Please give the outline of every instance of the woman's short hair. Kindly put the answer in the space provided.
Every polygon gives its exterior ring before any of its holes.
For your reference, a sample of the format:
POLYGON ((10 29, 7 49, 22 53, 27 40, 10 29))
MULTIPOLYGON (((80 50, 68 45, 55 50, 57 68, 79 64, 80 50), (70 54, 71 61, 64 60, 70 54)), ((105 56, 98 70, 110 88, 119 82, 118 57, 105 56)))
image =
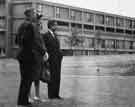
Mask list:
POLYGON ((34 8, 28 8, 24 11, 24 15, 28 17, 29 17, 31 12, 34 12, 34 8))

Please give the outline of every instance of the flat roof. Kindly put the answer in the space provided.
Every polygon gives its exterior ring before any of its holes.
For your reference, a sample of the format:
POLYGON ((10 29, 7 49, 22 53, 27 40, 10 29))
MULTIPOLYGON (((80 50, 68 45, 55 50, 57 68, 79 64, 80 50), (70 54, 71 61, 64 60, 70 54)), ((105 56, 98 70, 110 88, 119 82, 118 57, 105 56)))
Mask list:
POLYGON ((70 8, 71 9, 80 11, 92 13, 97 14, 102 14, 100 15, 104 14, 110 16, 114 16, 112 17, 116 16, 114 17, 125 18, 135 20, 135 17, 130 17, 122 15, 114 14, 106 12, 99 11, 88 9, 75 6, 72 6, 59 3, 52 2, 41 0, 15 0, 11 2, 16 3, 25 3, 29 2, 43 4, 52 5, 56 7, 70 8))

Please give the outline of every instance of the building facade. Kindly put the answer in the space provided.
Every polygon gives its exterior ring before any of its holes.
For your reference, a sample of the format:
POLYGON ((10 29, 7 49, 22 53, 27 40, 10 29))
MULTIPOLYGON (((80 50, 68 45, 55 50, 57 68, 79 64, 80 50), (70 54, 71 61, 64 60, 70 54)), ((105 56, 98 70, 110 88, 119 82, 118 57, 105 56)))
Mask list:
POLYGON ((26 8, 31 7, 35 8, 37 11, 42 13, 43 14, 42 23, 42 33, 45 33, 47 30, 47 21, 48 19, 52 19, 56 21, 58 25, 57 28, 57 33, 59 36, 61 47, 65 55, 85 55, 106 54, 131 54, 135 53, 135 18, 113 14, 96 11, 87 9, 69 6, 61 4, 54 3, 40 0, 1 0, 0 7, 0 49, 1 54, 5 53, 6 56, 14 55, 15 49, 16 51, 16 46, 15 39, 17 30, 19 26, 23 21, 24 19, 24 15, 23 13, 26 8), (79 42, 75 44, 71 43, 73 42, 72 40, 74 36, 78 38, 73 41, 79 40, 79 42))

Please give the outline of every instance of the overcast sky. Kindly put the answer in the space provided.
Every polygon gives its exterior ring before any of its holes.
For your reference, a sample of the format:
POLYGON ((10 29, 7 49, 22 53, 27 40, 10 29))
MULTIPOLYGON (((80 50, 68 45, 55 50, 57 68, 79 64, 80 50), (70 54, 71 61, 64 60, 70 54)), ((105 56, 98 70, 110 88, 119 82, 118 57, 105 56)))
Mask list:
POLYGON ((73 6, 77 6, 78 7, 90 9, 100 11, 112 13, 126 16, 135 17, 135 0, 45 0, 48 1, 59 3, 65 4, 73 6))

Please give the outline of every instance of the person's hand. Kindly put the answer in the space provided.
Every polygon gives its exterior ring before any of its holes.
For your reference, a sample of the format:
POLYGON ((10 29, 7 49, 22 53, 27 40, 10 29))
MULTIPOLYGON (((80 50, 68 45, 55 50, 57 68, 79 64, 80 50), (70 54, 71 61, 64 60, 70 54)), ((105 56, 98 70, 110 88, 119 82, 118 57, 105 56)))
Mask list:
POLYGON ((46 51, 43 57, 44 61, 47 61, 49 57, 48 53, 46 51))

